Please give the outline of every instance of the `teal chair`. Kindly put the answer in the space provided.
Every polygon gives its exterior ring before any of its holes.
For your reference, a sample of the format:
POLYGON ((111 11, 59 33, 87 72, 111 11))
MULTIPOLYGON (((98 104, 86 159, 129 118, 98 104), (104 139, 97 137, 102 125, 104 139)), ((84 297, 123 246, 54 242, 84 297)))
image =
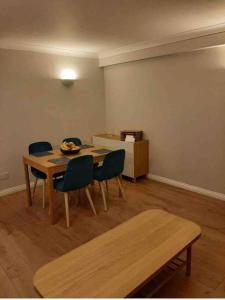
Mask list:
MULTIPOLYGON (((44 141, 39 141, 41 142, 35 142, 29 145, 29 146, 28 150, 30 155, 43 152, 52 151, 53 149, 52 145, 48 142, 44 141)), ((34 198, 35 192, 37 184, 37 183, 39 179, 43 181, 43 208, 45 208, 45 204, 46 186, 46 181, 47 177, 46 174, 32 167, 31 168, 31 172, 35 179, 33 191, 33 200, 34 198)), ((60 173, 56 174, 55 173, 54 178, 59 177, 64 175, 64 171, 60 173)))
POLYGON ((84 188, 87 197, 94 214, 96 215, 96 211, 89 191, 88 186, 93 180, 93 157, 90 155, 87 155, 79 157, 70 160, 68 164, 63 178, 59 178, 54 180, 54 186, 55 190, 64 193, 65 206, 66 218, 66 224, 68 228, 70 226, 69 213, 69 192, 77 190, 84 188))
POLYGON ((121 194, 125 200, 125 195, 122 186, 121 179, 121 175, 123 171, 124 167, 125 154, 125 150, 121 149, 121 150, 112 151, 105 156, 102 166, 95 167, 94 170, 94 180, 97 180, 99 183, 102 195, 104 207, 105 210, 107 210, 107 205, 104 187, 104 181, 106 184, 107 190, 108 192, 108 180, 112 179, 113 178, 117 178, 120 193, 121 194))
POLYGON ((66 138, 62 141, 65 142, 72 142, 77 146, 81 145, 82 143, 80 139, 76 137, 72 137, 70 138, 66 138))
MULTIPOLYGON (((34 198, 35 192, 37 183, 39 179, 42 180, 43 184, 43 208, 45 208, 45 204, 46 186, 46 181, 47 177, 46 174, 32 167, 31 168, 31 172, 35 179, 33 191, 33 200, 34 198)), ((32 154, 44 152, 53 150, 52 146, 49 142, 43 141, 39 141, 41 142, 36 142, 29 145, 29 154, 33 155, 32 154)))

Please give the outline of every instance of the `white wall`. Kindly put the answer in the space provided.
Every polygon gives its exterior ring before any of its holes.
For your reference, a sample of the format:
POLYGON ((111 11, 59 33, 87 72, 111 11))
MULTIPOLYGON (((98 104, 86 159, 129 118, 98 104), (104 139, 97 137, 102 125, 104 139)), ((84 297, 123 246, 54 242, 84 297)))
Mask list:
POLYGON ((82 140, 90 142, 93 134, 103 132, 106 127, 109 132, 118 133, 122 129, 143 129, 146 137, 150 140, 150 172, 154 174, 183 182, 218 192, 225 193, 225 58, 225 47, 183 54, 161 57, 116 65, 104 69, 104 83, 103 78, 103 69, 98 68, 98 61, 94 59, 76 58, 53 55, 11 50, 0 50, 0 173, 9 172, 9 180, 0 181, 0 190, 25 183, 22 164, 22 155, 26 153, 29 143, 39 140, 48 140, 54 145, 58 145, 65 136, 79 136, 82 140), (61 70, 68 67, 76 70, 78 74, 78 79, 71 88, 64 87, 58 78, 61 70))
POLYGON ((123 129, 139 129, 144 130, 145 136, 150 142, 150 173, 190 184, 221 193, 225 193, 225 47, 222 47, 183 54, 167 56, 120 64, 104 68, 106 107, 106 121, 107 131, 115 133, 123 129))
POLYGON ((83 141, 90 142, 92 135, 103 131, 105 127, 105 110, 104 93, 103 70, 98 67, 98 60, 94 59, 65 57, 61 56, 20 51, 8 50, 0 50, 0 151, 1 155, 0 164, 0 173, 9 172, 9 180, 0 181, 0 190, 13 186, 19 185, 24 183, 24 175, 22 163, 22 155, 27 152, 27 148, 30 143, 35 141, 44 140, 50 141, 54 145, 59 145, 64 137, 73 136, 79 136, 83 141), (58 79, 60 72, 64 68, 73 68, 78 74, 78 80, 75 81, 74 85, 68 88, 62 85, 61 81, 58 79))

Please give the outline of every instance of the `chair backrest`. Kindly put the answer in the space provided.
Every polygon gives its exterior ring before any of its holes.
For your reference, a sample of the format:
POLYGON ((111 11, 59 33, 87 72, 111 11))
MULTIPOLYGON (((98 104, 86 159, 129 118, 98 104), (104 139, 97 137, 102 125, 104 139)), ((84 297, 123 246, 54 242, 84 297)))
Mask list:
MULTIPOLYGON (((49 151, 53 150, 52 146, 49 142, 43 141, 39 141, 41 142, 36 142, 29 145, 29 154, 32 154, 42 152, 49 151)), ((36 169, 32 167, 31 166, 31 171, 34 176, 38 178, 43 178, 39 176, 43 175, 43 173, 36 169)))
POLYGON ((111 152, 106 155, 104 160, 103 162, 102 171, 102 175, 105 179, 109 179, 120 175, 123 171, 124 167, 125 154, 125 150, 123 149, 119 149, 121 150, 116 150, 111 152))
POLYGON ((84 155, 86 156, 81 156, 70 160, 67 166, 64 177, 63 189, 65 192, 75 190, 86 186, 90 184, 93 179, 93 157, 90 155, 84 155))
POLYGON ((29 154, 32 154, 42 152, 49 151, 53 150, 52 146, 49 142, 43 141, 39 142, 36 142, 29 145, 29 154))
POLYGON ((72 142, 76 145, 78 146, 82 144, 81 140, 79 138, 75 137, 70 137, 72 138, 66 138, 62 141, 65 142, 72 142))

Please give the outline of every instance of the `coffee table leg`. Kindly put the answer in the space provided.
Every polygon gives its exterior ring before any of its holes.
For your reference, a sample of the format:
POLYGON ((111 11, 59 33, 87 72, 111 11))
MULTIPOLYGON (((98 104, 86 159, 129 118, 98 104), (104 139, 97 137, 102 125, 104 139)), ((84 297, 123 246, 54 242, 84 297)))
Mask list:
POLYGON ((192 251, 192 246, 190 246, 187 248, 186 257, 186 276, 190 276, 191 274, 191 267, 192 251))
POLYGON ((28 206, 32 206, 32 202, 31 191, 30 185, 29 172, 28 166, 24 161, 24 164, 25 178, 26 184, 27 198, 28 206))

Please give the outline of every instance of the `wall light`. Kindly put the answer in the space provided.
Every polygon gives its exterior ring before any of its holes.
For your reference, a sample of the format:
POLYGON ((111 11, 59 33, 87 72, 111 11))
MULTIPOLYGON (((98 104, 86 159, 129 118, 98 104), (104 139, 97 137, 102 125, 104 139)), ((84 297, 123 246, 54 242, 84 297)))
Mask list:
POLYGON ((60 77, 60 78, 62 82, 65 86, 71 86, 74 82, 75 78, 76 80, 76 75, 74 71, 75 70, 69 69, 66 69, 62 70, 60 77))

